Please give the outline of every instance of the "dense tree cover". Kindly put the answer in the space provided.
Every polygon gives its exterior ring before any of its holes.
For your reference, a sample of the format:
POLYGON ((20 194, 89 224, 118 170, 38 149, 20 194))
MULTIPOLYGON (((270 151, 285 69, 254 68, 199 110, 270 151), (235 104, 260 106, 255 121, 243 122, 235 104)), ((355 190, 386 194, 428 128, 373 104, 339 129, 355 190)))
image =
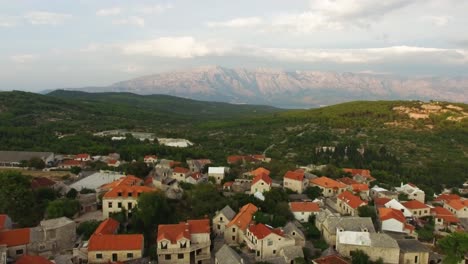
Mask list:
POLYGON ((80 209, 80 205, 78 201, 73 199, 63 198, 64 199, 59 199, 49 202, 46 211, 47 218, 50 219, 62 217, 66 217, 71 218, 76 215, 79 211, 80 209))
POLYGON ((377 222, 377 216, 375 207, 367 205, 364 206, 362 206, 358 207, 358 215, 361 217, 370 217, 375 225, 377 222))
POLYGON ((442 250, 445 255, 446 253, 446 257, 442 263, 458 263, 463 260, 465 255, 468 251, 468 233, 460 232, 455 232, 439 240, 437 246, 442 250))
POLYGON ((78 191, 76 189, 72 188, 67 192, 66 197, 66 198, 71 199, 75 199, 77 197, 78 193, 78 191))
POLYGON ((128 163, 120 166, 122 171, 123 171, 128 175, 132 175, 136 176, 140 178, 144 178, 148 175, 152 168, 147 166, 147 164, 142 161, 138 161, 134 162, 128 163))

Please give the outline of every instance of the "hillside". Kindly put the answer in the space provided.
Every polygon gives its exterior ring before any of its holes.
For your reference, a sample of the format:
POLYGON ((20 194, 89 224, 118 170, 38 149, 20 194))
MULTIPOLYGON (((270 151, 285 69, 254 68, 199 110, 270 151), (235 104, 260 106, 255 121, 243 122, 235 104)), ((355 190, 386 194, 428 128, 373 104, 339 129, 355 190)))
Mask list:
POLYGON ((468 87, 468 78, 460 78, 413 77, 409 78, 387 75, 309 71, 287 71, 268 69, 258 69, 252 70, 240 68, 232 69, 216 66, 179 71, 161 73, 119 82, 107 87, 77 89, 92 92, 128 92, 140 94, 166 94, 200 100, 272 105, 287 108, 309 108, 358 100, 437 100, 461 102, 468 103, 468 95, 466 91, 468 87))

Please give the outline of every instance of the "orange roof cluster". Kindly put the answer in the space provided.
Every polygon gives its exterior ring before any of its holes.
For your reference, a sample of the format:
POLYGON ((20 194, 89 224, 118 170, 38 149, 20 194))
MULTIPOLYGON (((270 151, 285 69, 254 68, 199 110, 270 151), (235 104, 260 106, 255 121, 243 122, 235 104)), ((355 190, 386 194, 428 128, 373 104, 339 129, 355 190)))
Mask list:
POLYGON ((262 173, 262 174, 256 176, 252 181, 252 185, 258 182, 258 181, 262 180, 269 185, 273 184, 272 183, 272 179, 266 174, 262 173))
POLYGON ((369 190, 369 186, 366 184, 361 184, 357 183, 355 184, 351 184, 351 189, 352 187, 353 192, 360 192, 367 191, 369 190))
POLYGON ((337 181, 341 182, 347 185, 357 184, 358 182, 348 177, 345 177, 337 179, 337 181))
POLYGON ((441 194, 435 199, 433 200, 436 202, 447 202, 451 200, 459 200, 462 198, 459 195, 455 194, 441 194))
POLYGON ((403 202, 402 204, 405 208, 410 209, 426 209, 430 207, 427 205, 417 200, 409 200, 411 201, 403 202))
POLYGON ((297 171, 289 171, 284 175, 284 179, 285 178, 298 181, 303 181, 305 176, 304 171, 300 170, 295 170, 297 171))
POLYGON ((383 221, 390 219, 394 219, 404 224, 406 224, 406 219, 402 212, 399 210, 391 208, 379 208, 378 211, 380 220, 383 221))
POLYGON ((250 203, 245 205, 240 209, 240 210, 238 214, 227 224, 227 227, 232 227, 230 226, 237 225, 241 230, 245 230, 251 222, 252 220, 253 215, 257 212, 258 208, 254 205, 250 203))
POLYGON ((350 192, 349 191, 345 191, 337 196, 337 198, 341 200, 350 206, 351 208, 356 209, 360 206, 364 204, 368 204, 359 197, 354 195, 350 192))
POLYGON ((435 216, 436 218, 440 218, 444 220, 446 222, 452 223, 456 223, 460 222, 460 220, 448 210, 445 208, 437 206, 437 207, 432 208, 431 211, 435 216))
POLYGON ((319 258, 313 260, 314 263, 323 264, 349 264, 349 262, 337 255, 329 255, 331 256, 327 256, 319 258))
POLYGON ((376 179, 371 176, 370 170, 364 169, 360 169, 344 168, 343 171, 347 173, 350 173, 353 177, 356 176, 361 176, 370 180, 374 180, 376 179))
POLYGON ((282 230, 280 229, 273 229, 261 223, 254 225, 250 225, 248 229, 252 235, 256 237, 258 239, 262 239, 273 233, 278 234, 276 235, 282 236, 284 235, 282 230))
POLYGON ((55 264, 42 256, 35 256, 27 255, 23 255, 14 263, 17 264, 55 264))
POLYGON ((453 208, 458 211, 464 209, 466 207, 468 207, 468 200, 457 200, 453 199, 455 200, 451 200, 446 204, 449 206, 453 208))
POLYGON ((346 188, 346 185, 340 182, 338 182, 334 180, 324 176, 316 178, 310 180, 310 183, 313 184, 326 188, 331 188, 335 189, 346 188))
POLYGON ((192 234, 199 234, 210 233, 210 224, 209 219, 202 219, 200 220, 189 220, 186 222, 180 222, 179 224, 159 225, 158 227, 157 242, 160 242, 162 240, 169 240, 172 244, 176 244, 178 240, 184 238, 190 240, 192 234))
POLYGON ((102 198, 114 198, 121 197, 125 198, 132 197, 137 198, 140 193, 147 192, 152 192, 156 189, 145 186, 141 186, 143 180, 132 175, 127 176, 122 178, 117 181, 107 184, 101 186, 101 189, 111 189, 102 198))
POLYGON ((318 203, 312 202, 291 202, 290 205, 291 211, 294 212, 316 212, 320 211, 320 208, 318 203))
POLYGON ((7 245, 7 247, 12 247, 17 246, 26 245, 30 243, 30 228, 22 228, 20 229, 5 230, 1 232, 0 233, 0 245, 3 244, 7 245))
POLYGON ((262 167, 260 167, 250 172, 252 175, 257 176, 263 174, 270 175, 270 171, 269 170, 262 167))
POLYGON ((190 170, 186 168, 180 167, 175 167, 173 170, 174 173, 181 173, 185 174, 190 172, 190 170))

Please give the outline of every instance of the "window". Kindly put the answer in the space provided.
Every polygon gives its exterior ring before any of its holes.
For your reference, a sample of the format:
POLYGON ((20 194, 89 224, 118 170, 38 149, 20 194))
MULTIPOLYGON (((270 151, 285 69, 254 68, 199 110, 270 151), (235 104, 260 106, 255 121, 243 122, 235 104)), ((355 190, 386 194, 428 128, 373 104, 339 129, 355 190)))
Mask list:
POLYGON ((23 249, 20 249, 16 250, 16 255, 22 255, 24 253, 23 249))
POLYGON ((128 197, 132 197, 133 195, 133 193, 129 192, 128 195, 128 197))
POLYGON ((218 224, 217 226, 218 230, 221 230, 221 225, 218 224))
POLYGON ((166 254, 165 257, 166 260, 170 260, 171 259, 171 255, 170 254, 166 254))
POLYGON ((293 231, 292 234, 294 236, 297 234, 293 231))
POLYGON ((187 242, 185 241, 186 242, 181 242, 180 244, 180 248, 186 248, 187 246, 187 242))
POLYGON ((102 257, 102 253, 97 253, 96 255, 96 259, 102 259, 103 255, 102 257))
POLYGON ((115 253, 113 253, 112 256, 112 261, 117 261, 118 259, 118 255, 115 253))
POLYGON ((257 255, 259 258, 260 255, 260 251, 257 251, 257 255))
POLYGON ((418 256, 415 256, 414 263, 418 263, 418 256))
POLYGON ((127 206, 129 210, 132 209, 132 205, 133 206, 131 202, 128 202, 128 206, 127 206))
POLYGON ((273 250, 273 254, 276 254, 276 250, 273 250))
POLYGON ((168 243, 167 245, 167 241, 166 243, 161 242, 160 246, 161 244, 161 249, 167 249, 168 243))
POLYGON ((118 192, 118 196, 121 197, 122 196, 122 192, 118 192))
POLYGON ((236 231, 235 228, 232 228, 232 232, 235 232, 236 231))
POLYGON ((178 254, 178 259, 183 259, 184 258, 184 254, 178 254))
POLYGON ((127 259, 133 259, 133 253, 127 253, 127 259))
POLYGON ((220 217, 220 221, 223 221, 223 217, 220 217))
POLYGON ((236 240, 236 236, 232 236, 232 240, 235 241, 236 240))
POLYGON ((121 208, 122 207, 122 203, 120 202, 118 202, 118 208, 121 208))
POLYGON ((55 239, 56 237, 56 231, 54 228, 53 230, 49 230, 50 232, 49 231, 49 236, 51 239, 55 239))
POLYGON ((272 246, 273 245, 273 241, 272 240, 268 240, 267 243, 268 246, 272 246))
POLYGON ((112 202, 108 202, 108 208, 112 208, 112 204, 114 204, 112 202))

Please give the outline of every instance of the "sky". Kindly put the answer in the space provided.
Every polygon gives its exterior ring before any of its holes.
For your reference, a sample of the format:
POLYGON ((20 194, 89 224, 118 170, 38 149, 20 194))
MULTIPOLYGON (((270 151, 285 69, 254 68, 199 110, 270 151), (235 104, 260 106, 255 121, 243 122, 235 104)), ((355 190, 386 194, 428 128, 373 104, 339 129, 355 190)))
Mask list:
POLYGON ((18 90, 39 91, 49 89, 92 86, 102 86, 144 75, 209 65, 218 65, 231 68, 271 68, 289 70, 314 70, 348 72, 359 72, 408 76, 468 76, 468 0, 238 0, 234 1, 198 0, 113 1, 109 0, 0 0, 0 90, 18 90))

